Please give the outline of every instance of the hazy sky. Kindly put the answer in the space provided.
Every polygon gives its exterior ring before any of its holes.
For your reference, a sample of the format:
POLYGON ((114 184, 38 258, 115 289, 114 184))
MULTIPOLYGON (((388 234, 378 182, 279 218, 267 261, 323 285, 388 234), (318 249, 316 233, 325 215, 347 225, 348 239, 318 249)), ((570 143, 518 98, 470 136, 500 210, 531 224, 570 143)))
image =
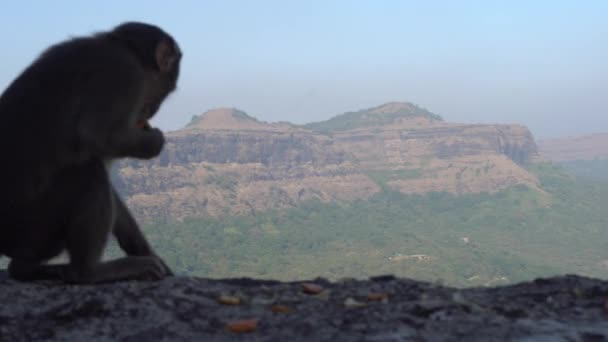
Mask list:
POLYGON ((182 127, 194 115, 219 106, 237 107, 262 120, 302 123, 323 120, 340 113, 374 106, 389 101, 410 101, 441 115, 448 121, 522 123, 528 125, 537 137, 557 136, 608 130, 608 1, 487 1, 385 1, 379 0, 219 1, 72 1, 4 1, 0 7, 0 42, 3 46, 0 67, 0 88, 4 89, 12 79, 48 45, 71 36, 107 29, 125 20, 138 20, 158 24, 176 37, 184 52, 179 90, 165 103, 154 124, 170 130, 182 127))

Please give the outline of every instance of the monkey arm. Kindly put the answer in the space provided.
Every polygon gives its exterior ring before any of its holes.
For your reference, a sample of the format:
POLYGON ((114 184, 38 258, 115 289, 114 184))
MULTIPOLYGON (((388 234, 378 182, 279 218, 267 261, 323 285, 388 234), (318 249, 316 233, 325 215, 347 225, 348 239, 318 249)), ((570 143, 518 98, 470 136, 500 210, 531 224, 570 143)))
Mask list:
POLYGON ((147 89, 154 86, 144 70, 131 56, 124 56, 120 53, 105 55, 108 60, 91 61, 90 63, 96 62, 98 70, 79 86, 80 99, 70 99, 76 108, 77 118, 77 137, 85 154, 91 155, 105 159, 112 159, 128 157, 143 159, 149 159, 158 155, 161 151, 164 144, 164 135, 160 130, 149 127, 141 127, 140 122, 146 122, 154 114, 149 111, 159 107, 148 108, 150 99, 147 89))
POLYGON ((165 140, 163 133, 159 129, 153 128, 147 129, 133 128, 129 127, 127 128, 114 130, 109 139, 116 158, 117 157, 131 157, 141 159, 149 159, 155 157, 161 153, 165 140))
MULTIPOLYGON (((129 256, 153 256, 158 257, 154 252, 139 227, 136 221, 130 213, 128 209, 114 189, 112 189, 113 193, 116 211, 116 221, 113 229, 113 233, 116 238, 121 249, 129 256)), ((165 268, 168 275, 173 275, 173 273, 163 260, 159 258, 165 268)))
MULTIPOLYGON (((88 116, 81 120, 79 127, 79 139, 84 142, 83 146, 90 155, 100 156, 106 159, 115 159, 127 157, 142 159, 150 159, 160 154, 165 142, 164 134, 159 129, 147 127, 143 128, 137 126, 136 121, 136 115, 131 113, 123 118, 119 119, 113 121, 113 125, 108 127, 103 127, 104 123, 98 123, 98 118, 107 114, 96 109, 96 111, 90 111, 88 116)), ((123 113, 130 109, 125 108, 119 112, 123 113)), ((118 111, 118 110, 111 109, 107 112, 118 111)))
POLYGON ((128 209, 119 197, 117 193, 113 189, 115 207, 116 209, 116 219, 113 232, 122 250, 129 256, 148 256, 153 254, 152 249, 145 237, 142 233, 135 219, 133 218, 128 209))

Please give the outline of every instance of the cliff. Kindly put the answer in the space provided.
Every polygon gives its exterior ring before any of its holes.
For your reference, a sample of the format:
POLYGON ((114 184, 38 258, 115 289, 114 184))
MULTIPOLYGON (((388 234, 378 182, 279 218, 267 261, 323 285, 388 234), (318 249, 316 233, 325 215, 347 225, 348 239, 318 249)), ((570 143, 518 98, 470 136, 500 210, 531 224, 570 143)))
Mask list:
POLYGON ((540 279, 527 283, 495 288, 454 289, 433 284, 385 276, 358 281, 348 280, 332 283, 323 279, 288 283, 248 279, 233 279, 217 280, 183 277, 168 278, 160 282, 130 282, 93 286, 72 286, 48 283, 25 284, 7 280, 4 272, 0 272, 0 340, 5 341, 217 341, 236 340, 259 341, 348 341, 360 340, 381 341, 507 341, 602 341, 608 339, 608 324, 606 317, 607 282, 574 276, 540 279))
POLYGON ((226 108, 213 110, 195 118, 184 129, 168 133, 166 147, 158 159, 144 162, 130 160, 121 163, 118 170, 117 185, 140 220, 181 220, 187 217, 253 213, 264 210, 291 207, 311 198, 326 201, 349 201, 366 198, 384 189, 390 188, 409 193, 443 192, 464 193, 494 192, 516 185, 538 188, 538 180, 524 167, 538 158, 536 145, 529 129, 518 125, 478 125, 447 123, 440 117, 412 104, 394 102, 361 111, 343 114, 324 122, 299 126, 287 123, 267 123, 259 121, 239 110, 226 108))

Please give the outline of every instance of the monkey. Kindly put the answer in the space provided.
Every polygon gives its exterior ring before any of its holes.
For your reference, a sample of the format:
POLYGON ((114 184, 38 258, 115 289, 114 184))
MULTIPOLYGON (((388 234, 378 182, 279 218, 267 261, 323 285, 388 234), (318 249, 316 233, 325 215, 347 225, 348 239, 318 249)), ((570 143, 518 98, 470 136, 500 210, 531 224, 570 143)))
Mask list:
POLYGON ((0 97, 0 143, 3 147, 3 164, 0 168, 0 178, 4 184, 0 197, 0 254, 9 257, 8 275, 18 281, 58 280, 66 283, 89 284, 134 280, 160 280, 174 273, 152 249, 129 210, 111 183, 109 174, 112 163, 123 158, 150 159, 159 155, 165 143, 164 133, 148 123, 164 101, 177 88, 182 52, 174 38, 159 27, 151 24, 133 21, 122 23, 110 30, 71 38, 48 47, 8 85, 0 97), (103 250, 113 234, 126 256, 111 261, 102 261, 103 250), (67 251, 68 263, 49 264, 50 260, 67 251))

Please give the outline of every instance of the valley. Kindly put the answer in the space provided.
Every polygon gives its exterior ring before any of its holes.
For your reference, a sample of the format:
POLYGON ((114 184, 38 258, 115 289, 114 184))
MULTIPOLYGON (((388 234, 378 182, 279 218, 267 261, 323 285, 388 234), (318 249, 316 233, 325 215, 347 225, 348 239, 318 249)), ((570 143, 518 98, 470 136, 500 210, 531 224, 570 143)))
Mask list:
POLYGON ((460 286, 491 286, 570 272, 601 278, 608 277, 608 258, 605 205, 608 200, 608 186, 602 179, 587 176, 608 174, 600 159, 574 167, 545 149, 550 143, 540 143, 538 148, 531 132, 522 125, 476 125, 445 122, 441 117, 409 103, 389 103, 373 108, 342 114, 327 121, 300 126, 287 123, 264 123, 235 108, 214 109, 196 117, 183 129, 168 133, 168 145, 160 157, 152 162, 125 161, 114 171, 115 183, 157 247, 179 273, 215 278, 244 276, 285 280, 306 279, 322 276, 333 280, 348 277, 364 278, 385 273, 460 286))

